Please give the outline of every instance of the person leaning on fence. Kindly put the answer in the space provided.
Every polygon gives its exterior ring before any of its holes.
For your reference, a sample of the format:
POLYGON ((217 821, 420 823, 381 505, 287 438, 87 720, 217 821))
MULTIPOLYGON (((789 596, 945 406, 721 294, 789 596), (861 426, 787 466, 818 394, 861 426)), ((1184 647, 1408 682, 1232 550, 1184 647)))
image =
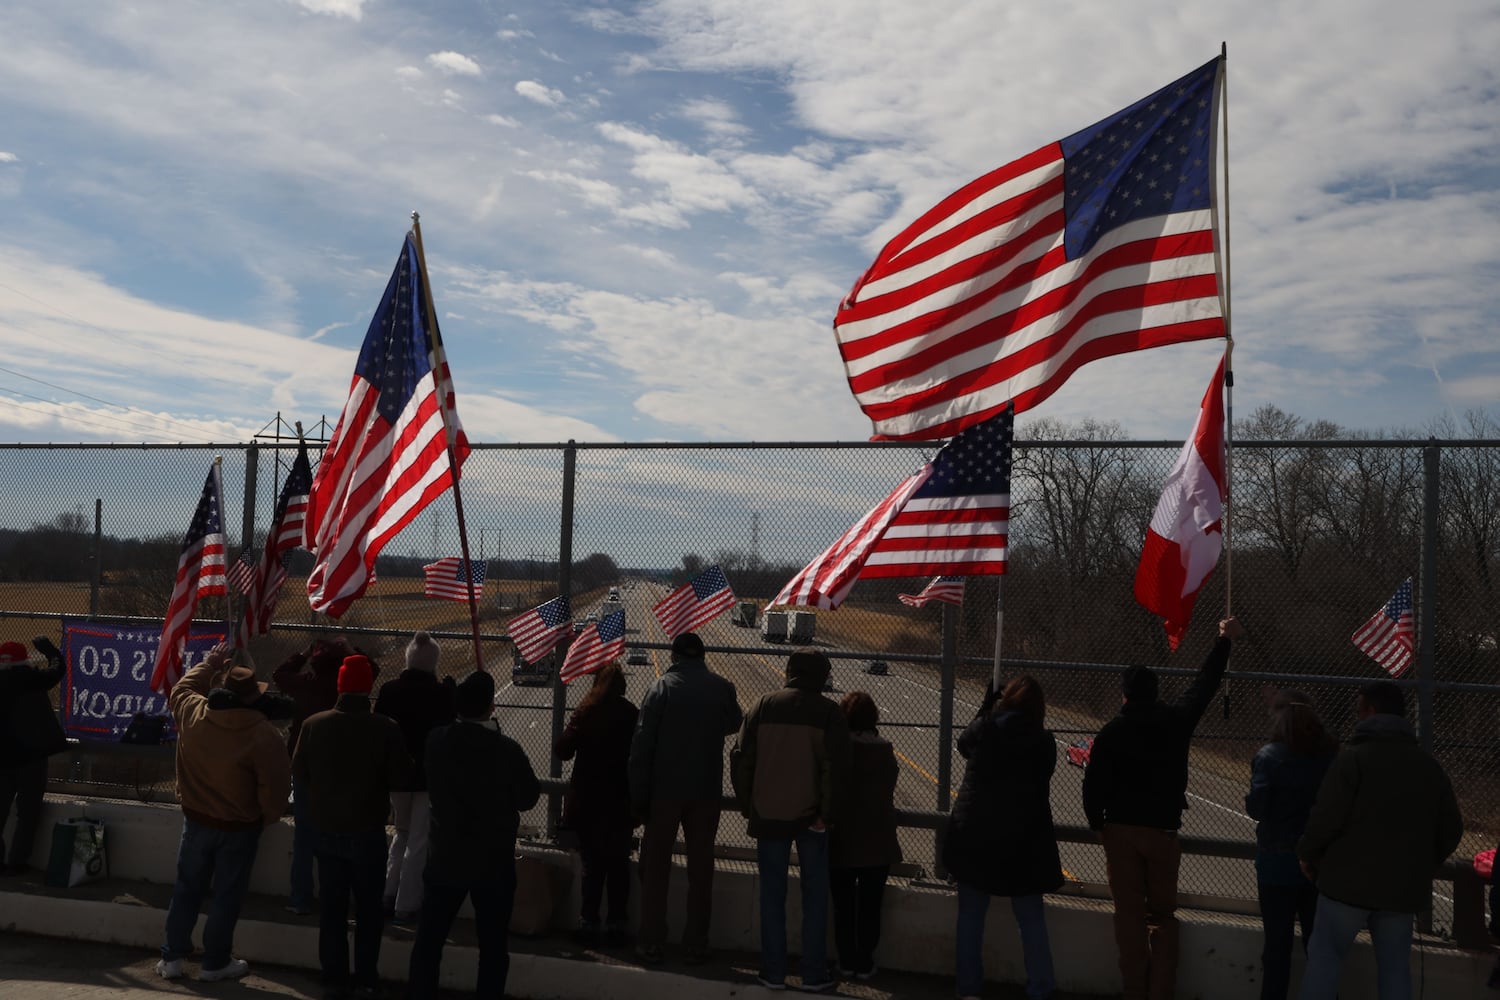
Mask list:
POLYGON ((641 704, 629 756, 629 786, 634 817, 644 823, 639 861, 641 892, 637 954, 646 964, 660 964, 666 937, 667 890, 678 827, 682 829, 685 845, 688 892, 683 937, 685 960, 696 964, 708 960, 714 865, 714 844, 719 825, 723 783, 724 740, 738 731, 743 716, 734 684, 707 667, 703 641, 693 632, 679 634, 672 643, 671 666, 648 689, 641 704))
MULTIPOLYGON (((287 734, 287 754, 295 753, 302 725, 308 717, 333 707, 338 697, 337 676, 343 660, 357 651, 342 637, 333 640, 315 639, 306 650, 293 654, 273 671, 272 679, 278 691, 296 703, 287 734)), ((289 884, 290 888, 287 909, 298 915, 311 914, 314 895, 314 857, 315 831, 307 796, 293 777, 293 845, 289 884)))
POLYGON ((1315 921, 1299 996, 1304 1000, 1334 1000, 1344 960, 1359 930, 1368 928, 1375 957, 1379 1000, 1405 1000, 1412 996, 1410 962, 1414 914, 1430 904, 1433 875, 1463 837, 1462 817, 1448 776, 1437 761, 1419 746, 1411 723, 1405 717, 1404 692, 1392 681, 1378 681, 1362 686, 1356 697, 1356 727, 1347 747, 1335 758, 1321 783, 1304 832, 1295 848, 1305 874, 1316 883, 1318 895, 1315 921))
POLYGON ((32 853, 46 787, 48 758, 66 748, 66 740, 49 692, 59 684, 64 672, 61 652, 47 637, 36 637, 32 644, 47 658, 45 667, 34 667, 20 642, 0 643, 0 834, 4 829, 13 801, 17 819, 7 855, 0 839, 0 875, 16 875, 25 871, 32 853))
POLYGON ((784 989, 788 963, 786 907, 790 853, 794 843, 798 854, 802 907, 801 990, 809 992, 824 992, 836 985, 826 957, 829 882, 829 830, 839 824, 851 753, 848 725, 838 705, 820 694, 832 670, 828 658, 820 651, 805 648, 789 655, 784 689, 763 696, 746 716, 733 752, 733 782, 749 835, 757 840, 757 863, 760 885, 761 984, 771 989, 784 989))
POLYGON ((1323 777, 1338 750, 1337 740, 1325 729, 1308 694, 1289 689, 1275 693, 1271 702, 1271 741, 1259 750, 1252 761, 1250 790, 1245 798, 1246 813, 1257 821, 1255 866, 1263 935, 1261 1000, 1285 1000, 1288 993, 1295 926, 1300 920, 1304 950, 1308 947, 1314 926, 1317 890, 1300 869, 1295 847, 1302 834, 1323 777))
POLYGON ((386 827, 391 791, 410 787, 412 763, 399 727, 393 720, 373 712, 369 696, 376 668, 365 655, 355 654, 344 658, 337 677, 338 698, 333 709, 310 716, 303 724, 293 759, 293 772, 308 795, 315 830, 319 888, 319 958, 327 996, 375 996, 378 989, 377 967, 384 922, 382 900, 387 854, 386 827), (354 901, 354 970, 351 978, 347 919, 351 894, 354 901))
POLYGON ((902 861, 894 799, 899 769, 892 744, 878 734, 879 711, 872 697, 864 691, 851 691, 839 702, 850 732, 850 768, 839 824, 830 831, 830 876, 835 936, 841 975, 866 981, 877 972, 874 954, 880 938, 884 890, 892 866, 902 861))
POLYGON ((982 993, 984 977, 982 959, 985 920, 992 896, 1008 896, 1020 931, 1028 1000, 1045 1000, 1055 990, 1055 976, 1042 894, 1058 890, 1064 883, 1051 809, 1050 783, 1056 767, 1057 747, 1053 734, 1044 728, 1045 700, 1041 685, 1029 675, 1008 681, 1000 693, 988 690, 978 713, 958 739, 958 750, 968 763, 942 845, 942 862, 957 883, 958 911, 955 938, 956 990, 962 1000, 976 1000, 982 993))
POLYGON ((601 935, 601 902, 608 891, 608 919, 602 926, 607 941, 614 946, 625 943, 630 877, 630 857, 635 823, 631 811, 628 758, 639 712, 625 697, 626 679, 618 663, 610 662, 596 673, 590 690, 574 712, 554 749, 560 760, 574 760, 563 810, 563 823, 576 834, 582 869, 581 914, 578 936, 583 944, 597 944, 601 935))
POLYGON ((410 1000, 428 1000, 436 996, 444 941, 466 897, 472 902, 479 955, 475 997, 484 1000, 499 1000, 504 994, 509 965, 507 934, 516 888, 515 848, 521 812, 536 806, 541 790, 525 752, 491 721, 495 685, 488 674, 477 670, 459 682, 456 697, 457 721, 431 732, 425 755, 431 819, 425 894, 409 965, 410 1000))
POLYGON ((183 976, 182 959, 192 952, 191 938, 202 901, 213 886, 202 936, 203 958, 199 980, 210 981, 241 978, 249 971, 247 962, 232 957, 233 935, 263 829, 281 818, 290 793, 290 767, 280 733, 262 712, 252 706, 267 688, 248 665, 232 666, 229 648, 220 643, 170 690, 168 704, 177 728, 176 791, 184 819, 173 892, 166 917, 165 940, 155 971, 166 980, 183 976))
POLYGON ((438 644, 424 631, 416 632, 404 651, 406 667, 397 677, 382 684, 373 711, 397 721, 414 764, 410 787, 390 793, 395 832, 389 849, 383 900, 385 916, 398 924, 414 924, 422 903, 422 876, 428 843, 429 803, 423 764, 427 737, 435 728, 452 722, 454 715, 454 680, 450 677, 439 681, 436 675, 440 652, 438 644))
POLYGON ((1235 617, 1219 622, 1219 636, 1189 688, 1177 702, 1168 704, 1158 700, 1158 675, 1148 667, 1128 668, 1122 682, 1123 708, 1095 737, 1083 783, 1083 805, 1089 827, 1098 833, 1105 849, 1108 881, 1115 906, 1114 927, 1126 1000, 1166 1000, 1174 995, 1178 955, 1177 884, 1181 853, 1177 837, 1187 805, 1188 761, 1191 738, 1227 667, 1232 640, 1245 632, 1235 617))

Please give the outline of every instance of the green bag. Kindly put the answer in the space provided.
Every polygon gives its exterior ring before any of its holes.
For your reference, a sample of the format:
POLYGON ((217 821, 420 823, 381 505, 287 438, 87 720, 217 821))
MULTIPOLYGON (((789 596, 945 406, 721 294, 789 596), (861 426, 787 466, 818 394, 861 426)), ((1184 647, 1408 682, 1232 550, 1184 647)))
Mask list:
POLYGON ((57 822, 53 828, 51 849, 45 879, 47 885, 57 887, 70 887, 109 876, 104 821, 80 817, 57 822))

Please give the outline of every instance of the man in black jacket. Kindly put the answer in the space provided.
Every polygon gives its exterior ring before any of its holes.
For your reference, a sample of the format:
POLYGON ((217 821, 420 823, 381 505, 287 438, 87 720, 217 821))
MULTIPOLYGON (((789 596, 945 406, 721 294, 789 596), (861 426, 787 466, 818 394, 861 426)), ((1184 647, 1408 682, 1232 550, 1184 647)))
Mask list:
POLYGON ((424 898, 409 967, 409 1000, 427 1000, 437 995, 443 944, 466 896, 472 901, 479 954, 476 997, 503 997, 510 963, 506 937, 516 889, 515 845, 521 813, 537 804, 541 789, 525 753, 516 742, 503 735, 491 719, 495 685, 488 674, 477 670, 458 684, 456 700, 457 721, 433 731, 428 739, 425 760, 431 815, 424 898))
POLYGON ((63 665, 60 651, 45 637, 37 637, 32 643, 48 659, 45 668, 31 665, 23 645, 17 642, 0 643, 0 834, 3 830, 14 799, 17 820, 8 855, 0 840, 0 874, 13 875, 23 872, 31 855, 45 791, 48 757, 66 748, 66 739, 48 694, 62 679, 63 665))
POLYGON ((1174 995, 1178 955, 1177 884, 1181 852, 1177 837, 1186 803, 1190 740, 1226 669, 1232 639, 1245 633, 1236 618, 1219 622, 1219 637, 1187 692, 1173 705, 1157 700, 1158 677, 1149 667, 1132 667, 1123 675, 1121 712, 1104 726, 1094 741, 1083 783, 1083 805, 1090 828, 1098 833, 1105 848, 1108 880, 1115 906, 1114 927, 1126 1000, 1170 1000, 1174 995))

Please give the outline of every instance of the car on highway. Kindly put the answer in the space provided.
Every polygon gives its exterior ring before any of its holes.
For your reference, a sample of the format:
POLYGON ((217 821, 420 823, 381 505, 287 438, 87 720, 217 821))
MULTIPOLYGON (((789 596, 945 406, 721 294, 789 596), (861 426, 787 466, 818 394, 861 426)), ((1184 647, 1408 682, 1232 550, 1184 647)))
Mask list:
POLYGON ((627 653, 626 660, 627 665, 648 665, 650 661, 648 651, 642 647, 631 648, 627 653))
POLYGON ((542 686, 550 683, 552 674, 551 665, 552 656, 548 656, 536 664, 529 664, 518 657, 513 660, 512 677, 512 683, 517 686, 542 686))
POLYGON ((887 675, 889 671, 887 662, 882 660, 872 660, 867 662, 864 672, 870 675, 879 676, 883 676, 887 675))

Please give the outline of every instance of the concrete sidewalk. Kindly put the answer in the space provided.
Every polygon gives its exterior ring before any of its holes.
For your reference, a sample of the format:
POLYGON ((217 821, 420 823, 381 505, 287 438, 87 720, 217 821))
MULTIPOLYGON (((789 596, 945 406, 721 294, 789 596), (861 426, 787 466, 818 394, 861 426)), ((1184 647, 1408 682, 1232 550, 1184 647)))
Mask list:
MULTIPOLYGON (((236 983, 198 984, 195 961, 185 963, 189 976, 169 984, 153 973, 171 887, 111 879, 65 890, 45 887, 38 872, 0 882, 0 926, 11 933, 0 936, 0 995, 18 1000, 75 1000, 167 994, 246 997, 260 995, 316 999, 322 995, 316 970, 317 917, 299 917, 285 911, 279 898, 248 896, 236 936, 236 955, 251 962, 251 975, 236 983)), ((688 966, 670 948, 664 965, 647 969, 635 961, 632 949, 592 949, 576 946, 566 934, 511 938, 512 963, 508 995, 519 1000, 566 1000, 606 996, 615 1000, 654 999, 662 997, 755 999, 774 995, 755 982, 758 955, 718 951, 707 964, 688 966)), ((878 1000, 952 1000, 952 978, 883 971, 869 981, 840 983, 833 995, 878 1000)), ((470 922, 459 920, 444 954, 443 984, 454 998, 471 993, 477 955, 470 922)), ((401 997, 413 932, 388 926, 380 963, 389 998, 401 997)), ((1025 991, 1017 985, 990 984, 985 995, 1002 1000, 1023 1000, 1025 991)), ((1055 1000, 1081 1000, 1080 994, 1058 993, 1055 1000)))

